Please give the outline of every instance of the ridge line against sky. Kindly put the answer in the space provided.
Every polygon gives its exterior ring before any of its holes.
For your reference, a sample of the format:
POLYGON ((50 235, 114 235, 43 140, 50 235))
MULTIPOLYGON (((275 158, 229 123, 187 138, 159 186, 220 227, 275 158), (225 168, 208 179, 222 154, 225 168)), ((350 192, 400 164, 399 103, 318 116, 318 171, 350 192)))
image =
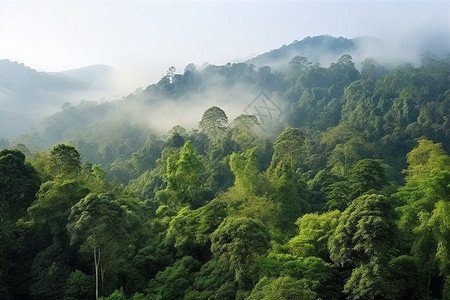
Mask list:
POLYGON ((167 1, 19 1, 1 0, 0 5, 0 59, 7 59, 25 64, 40 71, 61 71, 99 64, 106 64, 125 71, 148 82, 156 82, 172 64, 180 73, 189 62, 199 65, 205 62, 216 64, 224 64, 230 61, 242 61, 305 37, 326 34, 351 38, 362 36, 370 36, 414 47, 423 39, 444 39, 442 43, 448 43, 450 7, 449 1, 288 1, 284 2, 234 1, 197 1, 193 2, 167 1))

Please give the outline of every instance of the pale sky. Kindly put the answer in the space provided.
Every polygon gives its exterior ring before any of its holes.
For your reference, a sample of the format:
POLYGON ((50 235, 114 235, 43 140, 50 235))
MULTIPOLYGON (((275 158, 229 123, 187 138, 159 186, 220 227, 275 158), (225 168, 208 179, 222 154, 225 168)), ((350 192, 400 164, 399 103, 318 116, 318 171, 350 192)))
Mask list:
POLYGON ((383 39, 400 40, 413 43, 419 38, 435 35, 443 37, 448 43, 450 10, 448 1, 287 1, 247 1, 243 2, 235 1, 89 1, 20 1, 0 0, 0 58, 19 62, 41 71, 61 71, 96 64, 104 64, 128 71, 136 77, 136 81, 156 82, 172 64, 181 72, 188 63, 200 65, 204 62, 220 64, 250 57, 310 36, 325 34, 350 38, 361 36, 371 36, 383 39))

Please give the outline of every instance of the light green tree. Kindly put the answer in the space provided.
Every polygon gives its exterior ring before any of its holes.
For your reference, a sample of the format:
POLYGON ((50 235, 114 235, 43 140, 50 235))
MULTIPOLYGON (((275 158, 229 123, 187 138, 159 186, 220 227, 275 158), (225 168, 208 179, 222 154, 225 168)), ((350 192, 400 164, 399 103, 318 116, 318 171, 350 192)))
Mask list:
POLYGON ((269 172, 286 168, 290 168, 291 170, 295 171, 306 158, 306 153, 305 138, 303 133, 299 129, 287 126, 279 136, 278 136, 273 145, 274 151, 269 169, 269 172))
POLYGON ((301 257, 315 256, 324 259, 328 259, 329 255, 328 248, 328 241, 330 237, 334 232, 338 224, 339 218, 341 213, 337 210, 336 210, 322 214, 314 213, 304 215, 297 220, 296 224, 299 228, 299 233, 293 238, 287 244, 291 253, 294 255, 301 257))
POLYGON ((308 286, 306 286, 304 281, 295 279, 289 276, 282 276, 284 277, 273 278, 263 277, 257 284, 248 298, 245 299, 250 300, 287 300, 294 299, 311 300, 318 299, 316 293, 310 290, 308 286))
POLYGON ((212 106, 205 111, 199 124, 200 129, 213 140, 217 140, 225 131, 226 127, 228 123, 228 118, 226 114, 223 110, 216 106, 212 106))
POLYGON ((450 158, 442 147, 442 145, 438 143, 433 143, 432 141, 425 139, 420 139, 416 147, 407 154, 407 158, 408 168, 405 170, 407 182, 418 181, 425 179, 430 175, 433 170, 446 170, 450 172, 450 158))
POLYGON ((167 183, 166 193, 169 193, 169 197, 174 197, 177 199, 171 199, 172 203, 176 205, 188 203, 194 208, 199 207, 202 201, 200 196, 201 176, 203 172, 203 167, 201 161, 197 156, 191 141, 187 141, 179 152, 175 152, 167 158, 164 179, 167 183))

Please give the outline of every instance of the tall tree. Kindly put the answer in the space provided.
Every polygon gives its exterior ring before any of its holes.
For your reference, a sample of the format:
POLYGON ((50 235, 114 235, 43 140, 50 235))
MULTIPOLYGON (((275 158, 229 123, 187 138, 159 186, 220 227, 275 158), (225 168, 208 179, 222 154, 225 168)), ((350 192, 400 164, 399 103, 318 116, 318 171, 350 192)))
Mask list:
POLYGON ((378 161, 371 159, 364 159, 360 160, 353 165, 349 172, 349 181, 351 185, 352 193, 352 198, 355 198, 365 193, 370 192, 374 193, 378 192, 387 184, 387 180, 382 165, 378 161))
POLYGON ((199 124, 200 129, 208 135, 211 139, 216 140, 225 130, 228 122, 228 118, 226 114, 223 110, 216 106, 213 106, 205 111, 199 124))
POLYGON ((260 222, 248 218, 240 217, 242 218, 227 217, 211 235, 211 251, 215 257, 225 264, 228 264, 235 274, 235 279, 241 289, 247 289, 252 286, 252 282, 254 279, 255 264, 258 257, 266 253, 269 247, 270 236, 266 227, 260 222))
POLYGON ((200 207, 203 199, 200 195, 201 178, 203 171, 203 167, 201 162, 196 153, 191 141, 187 141, 179 152, 175 152, 167 158, 166 167, 166 171, 164 178, 167 183, 166 191, 174 194, 177 199, 172 199, 175 203, 180 202, 179 204, 188 203, 194 208, 200 207))
POLYGON ((96 299, 99 295, 99 280, 101 280, 102 291, 104 286, 105 273, 112 262, 117 259, 123 245, 120 244, 125 240, 126 236, 125 226, 126 224, 125 212, 121 206, 112 200, 111 195, 103 194, 98 195, 94 194, 90 194, 72 207, 67 226, 71 241, 71 244, 81 244, 80 250, 84 252, 91 252, 94 258, 95 276, 96 280, 95 284, 96 288, 96 299))
POLYGON ((74 176, 78 175, 81 171, 81 166, 80 155, 76 148, 73 146, 65 144, 56 144, 52 149, 50 153, 49 161, 47 167, 47 172, 53 176, 61 175, 62 176, 74 176))
POLYGON ((297 169, 305 158, 306 153, 305 140, 304 134, 297 128, 287 126, 283 131, 277 138, 274 143, 274 151, 270 167, 270 170, 274 170, 278 167, 285 168, 285 167, 290 168, 293 172, 297 169))
POLYGON ((345 286, 345 292, 349 294, 349 299, 359 299, 363 297, 370 299, 389 294, 389 285, 387 279, 387 265, 390 253, 393 247, 396 234, 396 228, 395 224, 396 214, 388 199, 381 195, 372 194, 361 196, 355 199, 341 215, 338 226, 329 241, 329 245, 330 257, 337 266, 354 268, 351 276, 345 286))
POLYGON ((26 278, 29 272, 28 268, 31 261, 29 257, 24 257, 23 244, 23 232, 17 225, 18 219, 25 216, 27 207, 34 201, 35 195, 39 188, 40 180, 34 168, 25 161, 25 155, 18 150, 4 149, 0 151, 0 291, 3 291, 2 297, 8 298, 13 296, 12 291, 16 291, 16 295, 26 291, 17 291, 20 287, 28 278, 26 278))

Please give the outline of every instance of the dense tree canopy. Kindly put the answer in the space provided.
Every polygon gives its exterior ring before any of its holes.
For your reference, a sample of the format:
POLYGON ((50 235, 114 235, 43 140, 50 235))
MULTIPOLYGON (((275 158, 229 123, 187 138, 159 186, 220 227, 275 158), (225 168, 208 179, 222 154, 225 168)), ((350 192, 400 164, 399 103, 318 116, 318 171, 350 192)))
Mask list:
POLYGON ((195 299, 448 299, 450 295, 450 157, 450 103, 449 60, 435 58, 428 52, 420 65, 382 66, 372 59, 355 63, 349 54, 325 67, 299 56, 281 69, 240 63, 198 68, 190 64, 181 75, 172 67, 159 82, 119 100, 95 104, 88 102, 65 108, 43 122, 36 131, 11 142, 0 141, 2 147, 17 146, 0 150, 0 294, 3 299, 195 299), (227 113, 216 105, 207 109, 193 130, 176 124, 166 134, 150 130, 142 124, 149 121, 148 112, 162 103, 185 105, 194 98, 210 97, 211 89, 226 98, 226 103, 237 97, 242 105, 259 110, 253 114, 245 108, 229 125, 227 113), (266 112, 280 109, 281 116, 265 123, 261 119, 266 112), (262 89, 269 96, 265 103, 250 102, 262 89))

